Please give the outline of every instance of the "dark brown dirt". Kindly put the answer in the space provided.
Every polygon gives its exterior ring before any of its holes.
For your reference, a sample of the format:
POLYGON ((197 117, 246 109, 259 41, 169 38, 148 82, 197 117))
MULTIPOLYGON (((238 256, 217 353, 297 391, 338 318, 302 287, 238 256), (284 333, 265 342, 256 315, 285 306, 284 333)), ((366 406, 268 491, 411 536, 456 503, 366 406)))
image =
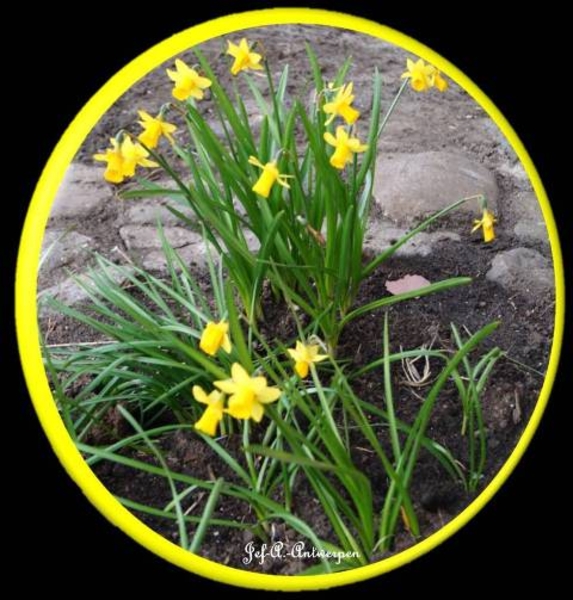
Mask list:
MULTIPOLYGON (((359 304, 387 295, 385 280, 418 273, 431 281, 467 274, 475 279, 472 284, 397 305, 389 309, 391 351, 433 343, 433 348, 454 349, 449 323, 454 322, 461 331, 475 331, 493 320, 500 320, 501 326, 479 349, 480 354, 496 345, 508 353, 498 361, 482 397, 483 412, 487 433, 488 455, 484 477, 478 492, 492 479, 514 448, 537 400, 547 360, 552 332, 553 307, 544 299, 511 297, 499 287, 485 280, 484 273, 493 247, 477 243, 444 243, 432 258, 393 259, 383 265, 363 284, 359 304)), ((411 488, 424 537, 440 528, 468 505, 474 497, 452 480, 434 458, 422 451, 411 488)), ((308 566, 310 561, 267 561, 244 566, 245 544, 253 539, 253 531, 214 527, 209 531, 201 550, 203 556, 231 566, 271 573, 296 573, 308 566)), ((162 437, 161 448, 171 470, 209 479, 221 476, 233 482, 235 475, 189 431, 162 437)), ((158 507, 165 506, 172 498, 166 482, 123 466, 100 463, 94 471, 115 495, 158 507)), ((453 387, 445 388, 436 404, 427 434, 446 447, 463 464, 467 464, 466 440, 459 435, 462 417, 460 403, 453 387)), ((360 319, 346 329, 341 337, 340 358, 362 366, 382 355, 382 315, 379 311, 360 319)), ((308 486, 303 483, 295 487, 294 512, 312 525, 316 534, 324 539, 334 541, 328 522, 308 486)), ((429 387, 411 387, 405 384, 404 373, 396 362, 393 373, 398 418, 408 423, 412 422, 429 387)), ((361 449, 358 439, 352 456, 355 463, 373 482, 376 506, 381 505, 387 486, 386 478, 378 462, 361 449)), ((378 369, 353 382, 357 395, 383 407, 382 373, 378 369)), ((267 335, 275 335, 283 341, 295 333, 285 310, 269 302, 266 307, 266 321, 275 325, 268 328, 267 335)), ((253 524, 256 520, 249 506, 239 501, 220 502, 216 516, 253 524)), ((179 541, 175 522, 138 514, 143 521, 173 542, 179 541)), ((293 531, 275 526, 274 533, 277 539, 290 544, 299 538, 293 531)), ((396 540, 395 552, 412 544, 412 537, 402 525, 396 540)), ((232 436, 225 441, 240 456, 240 441, 232 436)), ((200 495, 194 514, 200 514, 206 497, 200 495)))

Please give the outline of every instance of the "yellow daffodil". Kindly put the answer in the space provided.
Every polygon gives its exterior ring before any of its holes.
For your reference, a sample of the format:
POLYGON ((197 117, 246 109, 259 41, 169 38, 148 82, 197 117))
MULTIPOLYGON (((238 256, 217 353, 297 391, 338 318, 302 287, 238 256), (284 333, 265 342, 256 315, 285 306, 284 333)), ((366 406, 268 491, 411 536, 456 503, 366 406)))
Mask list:
POLYGON ((263 171, 259 178, 252 188, 254 192, 265 198, 269 197, 273 185, 276 183, 286 188, 290 187, 286 180, 288 178, 293 176, 282 174, 279 173, 276 161, 274 161, 263 164, 254 156, 250 156, 248 162, 253 165, 258 167, 263 170, 263 171))
POLYGON ((445 92, 448 88, 448 84, 447 80, 443 78, 439 70, 436 68, 432 78, 432 85, 437 88, 441 92, 445 92))
POLYGON ((331 115, 330 116, 325 124, 328 125, 332 122, 337 115, 343 118, 347 124, 351 125, 357 120, 360 115, 360 112, 352 107, 351 105, 355 97, 352 93, 353 89, 353 83, 349 82, 346 86, 342 86, 338 91, 334 99, 330 102, 326 103, 323 107, 324 112, 331 115))
POLYGON ((156 117, 154 117, 142 110, 137 112, 142 120, 138 122, 144 129, 142 133, 138 136, 138 140, 150 149, 156 148, 162 135, 165 136, 172 145, 175 142, 172 135, 177 129, 175 125, 165 122, 161 114, 156 117))
POLYGON ((308 345, 297 340, 295 349, 288 349, 287 351, 291 357, 295 362, 295 372, 302 378, 307 378, 309 371, 310 364, 320 362, 328 358, 328 355, 318 354, 320 347, 317 345, 308 345))
POLYGON ((111 148, 109 148, 102 154, 95 154, 93 158, 97 161, 107 162, 107 167, 104 173, 104 178, 111 183, 120 183, 126 178, 132 177, 135 173, 136 166, 149 167, 158 167, 157 163, 148 159, 149 153, 138 143, 134 143, 129 136, 125 136, 121 143, 116 139, 111 139, 111 148))
POLYGON ((147 158, 149 156, 149 152, 138 143, 134 143, 130 136, 125 136, 121 144, 121 153, 123 161, 123 173, 125 177, 132 177, 135 173, 136 166, 149 167, 158 167, 159 165, 155 162, 147 158))
POLYGON ((364 152, 368 149, 368 145, 361 144, 359 138, 351 138, 343 126, 339 126, 336 130, 336 138, 329 132, 324 132, 324 140, 329 144, 335 147, 335 151, 330 159, 330 164, 336 168, 340 169, 344 169, 345 165, 352 160, 352 154, 364 152))
POLYGON ((175 84, 171 94, 177 99, 183 101, 191 97, 200 100, 204 98, 204 90, 210 87, 213 83, 208 78, 200 76, 196 70, 191 68, 179 59, 175 59, 176 70, 167 69, 166 72, 168 76, 175 84))
POLYGON ((231 56, 235 59, 231 68, 231 74, 235 76, 241 71, 250 69, 251 70, 261 70, 264 68, 260 64, 263 55, 251 51, 249 44, 246 38, 242 38, 238 45, 228 41, 228 45, 227 54, 231 56))
POLYGON ((488 243, 494 240, 495 236, 494 225, 497 221, 493 213, 484 207, 481 220, 475 220, 473 230, 472 228, 472 233, 481 227, 483 230, 483 234, 484 242, 488 243))
POLYGON ((214 436, 218 426, 223 417, 224 405, 224 394, 217 390, 213 390, 208 396, 202 387, 195 385, 192 391, 196 401, 208 406, 199 420, 194 425, 195 429, 210 436, 214 436))
POLYGON ((231 379, 220 381, 215 381, 214 385, 223 392, 230 395, 226 412, 236 419, 252 419, 256 422, 260 422, 264 413, 264 405, 275 401, 281 396, 281 391, 275 387, 269 387, 265 376, 251 377, 239 363, 233 363, 231 370, 231 379))
POLYGON ((123 159, 119 142, 115 139, 111 139, 111 148, 106 149, 104 153, 95 154, 93 157, 96 161, 106 162, 107 166, 104 175, 106 181, 117 184, 120 183, 124 180, 123 165, 123 159))
POLYGON ((431 88, 434 83, 435 69, 432 65, 427 64, 421 59, 419 59, 415 62, 408 58, 407 61, 407 71, 402 74, 401 78, 406 78, 410 79, 410 86, 417 92, 421 92, 426 91, 431 88))
POLYGON ((231 353, 231 343, 228 334, 229 324, 223 320, 217 323, 213 322, 208 322, 202 334, 199 345, 201 350, 210 356, 214 356, 221 347, 226 353, 231 353))

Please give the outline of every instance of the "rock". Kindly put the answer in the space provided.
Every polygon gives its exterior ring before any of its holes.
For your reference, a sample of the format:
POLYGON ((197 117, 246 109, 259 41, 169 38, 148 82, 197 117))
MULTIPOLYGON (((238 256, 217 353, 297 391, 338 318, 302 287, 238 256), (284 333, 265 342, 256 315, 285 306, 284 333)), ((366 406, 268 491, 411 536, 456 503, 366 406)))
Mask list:
MULTIPOLYGON (((458 154, 439 151, 413 154, 382 154, 377 161, 374 185, 374 197, 384 216, 401 225, 411 225, 440 210, 459 199, 477 194, 483 194, 487 197, 490 209, 496 212, 497 207, 498 189, 494 175, 484 166, 458 154)), ((479 211, 476 206, 476 202, 469 202, 460 206, 457 210, 475 217, 479 211)))
MULTIPOLYGON (((198 266, 203 267, 206 263, 206 247, 202 239, 199 242, 179 248, 176 251, 186 266, 198 266)), ((154 250, 145 254, 141 260, 141 265, 145 270, 165 273, 167 270, 167 260, 163 250, 154 250)), ((175 269, 178 273, 181 269, 179 265, 175 263, 175 269)), ((213 258, 216 258, 216 254, 212 253, 213 258)))
POLYGON ((528 176, 522 164, 518 159, 514 163, 510 164, 504 160, 499 166, 499 170, 506 176, 512 179, 514 184, 519 188, 525 190, 531 190, 531 184, 528 176))
MULTIPOLYGON (((448 231, 437 231, 431 233, 421 232, 417 234, 395 252, 395 256, 399 257, 418 256, 428 256, 433 250, 436 244, 447 241, 456 242, 461 242, 460 236, 456 233, 448 231)), ((365 237, 365 247, 376 254, 379 254, 395 243, 399 238, 406 234, 408 230, 404 228, 397 228, 393 224, 383 221, 372 220, 365 237)))
POLYGON ((519 292, 529 296, 554 295, 554 274, 551 261, 535 250, 521 247, 499 253, 493 260, 491 268, 486 274, 487 279, 494 282, 511 291, 519 292))
MULTIPOLYGON (((93 288, 92 277, 89 272, 76 277, 69 277, 60 283, 52 286, 44 290, 38 294, 38 311, 41 318, 58 313, 57 309, 53 308, 46 302, 47 298, 54 298, 69 307, 71 307, 89 298, 87 291, 82 286, 82 284, 89 288, 93 288)), ((113 281, 120 285, 126 281, 132 269, 128 267, 123 267, 115 269, 107 269, 106 271, 113 281)))
MULTIPOLYGON (((119 232, 122 239, 126 246, 130 250, 153 249, 161 249, 162 246, 157 227, 146 225, 127 225, 120 228, 119 232)), ((181 247, 202 242, 202 236, 199 234, 185 227, 178 227, 168 226, 163 228, 164 235, 169 244, 174 248, 181 248, 181 247)))
MULTIPOLYGON (((158 220, 165 226, 171 226, 184 225, 181 219, 168 210, 167 206, 161 203, 156 199, 143 199, 139 200, 125 200, 125 210, 122 216, 125 223, 131 225, 151 225, 156 226, 158 220)), ((194 216, 191 210, 173 201, 171 206, 192 220, 194 216)))
POLYGON ((99 211, 105 203, 114 201, 114 192, 111 185, 106 183, 103 177, 104 167, 86 165, 79 163, 71 163, 56 194, 51 210, 50 219, 84 218, 99 211))
POLYGON ((67 266, 71 268, 76 268, 84 264, 89 257, 93 242, 91 238, 73 231, 58 229, 47 229, 42 244, 42 250, 40 262, 41 265, 40 272, 42 276, 60 268, 67 266))
POLYGON ((549 241, 546 227, 541 209, 535 193, 531 192, 520 192, 511 198, 508 204, 508 209, 516 223, 513 229, 516 236, 525 242, 541 242, 548 245, 549 241))

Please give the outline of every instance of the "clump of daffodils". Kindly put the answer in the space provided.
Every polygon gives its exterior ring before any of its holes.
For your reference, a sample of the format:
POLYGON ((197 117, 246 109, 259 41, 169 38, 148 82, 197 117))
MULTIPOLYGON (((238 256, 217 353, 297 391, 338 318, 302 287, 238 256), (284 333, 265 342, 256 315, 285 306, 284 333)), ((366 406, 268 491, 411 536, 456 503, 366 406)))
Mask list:
POLYGON ((104 173, 104 177, 108 182, 116 184, 123 182, 126 179, 134 176, 137 166, 147 168, 160 166, 156 163, 148 158, 149 152, 139 143, 133 141, 129 135, 124 135, 123 138, 116 137, 110 140, 111 147, 106 149, 104 153, 99 153, 94 155, 94 160, 108 163, 104 173))
MULTIPOLYGON (((201 417, 194 425, 195 429, 209 436, 216 436, 217 429, 225 414, 239 420, 252 420, 258 424, 264 416, 265 406, 278 400, 282 392, 278 387, 269 385, 265 376, 252 375, 238 362, 232 362, 229 379, 213 381, 214 390, 207 393, 201 386, 195 385, 192 390, 194 400, 207 406, 201 417)), ((221 348, 229 355, 232 351, 232 344, 228 333, 229 325, 227 321, 222 320, 217 322, 208 322, 203 330, 199 344, 200 349, 210 356, 215 356, 221 348)), ((294 361, 294 372, 302 380, 308 376, 311 366, 328 359, 328 354, 320 354, 320 344, 297 341, 295 347, 287 350, 288 354, 294 361)))
POLYGON ((418 59, 415 63, 412 59, 407 58, 407 70, 401 76, 402 79, 409 79, 412 89, 417 92, 424 92, 434 87, 441 92, 447 91, 448 83, 442 76, 439 70, 432 65, 425 63, 422 59, 418 59))

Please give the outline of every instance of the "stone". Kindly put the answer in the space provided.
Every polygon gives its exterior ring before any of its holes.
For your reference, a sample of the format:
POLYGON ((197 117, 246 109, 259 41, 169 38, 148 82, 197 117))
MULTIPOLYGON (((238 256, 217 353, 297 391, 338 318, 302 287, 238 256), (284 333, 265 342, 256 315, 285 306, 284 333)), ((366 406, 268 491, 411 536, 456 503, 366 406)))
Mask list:
POLYGON ((527 243, 541 242, 548 245, 549 241, 546 227, 540 205, 534 192, 520 192, 511 197, 508 203, 508 209, 512 216, 515 223, 513 231, 518 238, 527 243))
POLYGON ((105 182, 103 178, 104 167, 86 165, 79 163, 71 163, 56 194, 51 210, 50 216, 52 220, 59 219, 84 218, 96 213, 103 207, 104 203, 114 201, 114 192, 111 185, 105 182))
MULTIPOLYGON (((489 207, 495 213, 497 209, 498 187, 493 173, 484 166, 458 154, 438 151, 413 154, 383 154, 378 158, 373 191, 375 200, 385 217, 401 225, 410 225, 419 223, 424 218, 442 209, 461 198, 483 193, 487 198, 489 207)), ((475 202, 468 202, 461 205, 456 211, 468 214, 470 218, 475 218, 479 211, 475 202)))
MULTIPOLYGON (((207 255, 206 247, 202 240, 197 243, 178 248, 176 251, 186 266, 197 266, 202 267, 206 265, 207 255)), ((167 259, 163 250, 153 250, 144 255, 141 260, 141 265, 143 269, 163 273, 167 272, 167 259)), ((181 269, 179 264, 175 264, 175 269, 178 273, 181 269)), ((216 254, 214 253, 212 255, 216 260, 216 254)))
MULTIPOLYGON (((124 223, 128 224, 143 225, 157 225, 158 220, 165 226, 171 226, 184 225, 181 219, 168 210, 167 206, 161 203, 156 199, 143 199, 139 200, 125 200, 125 208, 122 216, 124 223)), ((172 201, 172 207, 181 212, 188 218, 193 219, 194 215, 191 210, 177 203, 172 201)))
MULTIPOLYGON (((431 233, 421 232, 417 234, 396 251, 395 256, 399 257, 418 256, 428 256, 434 249, 437 244, 443 242, 460 242, 461 238, 458 233, 447 231, 436 231, 431 233)), ((365 237, 365 248, 376 254, 381 253, 396 242, 400 238, 408 232, 408 229, 403 228, 399 228, 387 221, 372 220, 365 237)))
POLYGON ((76 268, 84 264, 88 259, 90 255, 90 250, 93 246, 92 238, 73 231, 58 229, 47 229, 42 244, 42 249, 40 263, 41 265, 40 272, 42 276, 64 267, 76 268))
MULTIPOLYGON (((162 249, 161 239, 157 227, 148 225, 127 225, 120 228, 119 233, 128 250, 155 249, 162 249)), ((202 242, 202 236, 188 228, 168 226, 163 228, 164 235, 168 243, 174 248, 180 248, 187 245, 202 242)))
POLYGON ((551 261, 540 253, 528 248, 521 247, 499 253, 492 261, 492 266, 486 274, 486 279, 492 281, 513 292, 519 292, 528 296, 552 296, 554 292, 554 274, 551 261))

